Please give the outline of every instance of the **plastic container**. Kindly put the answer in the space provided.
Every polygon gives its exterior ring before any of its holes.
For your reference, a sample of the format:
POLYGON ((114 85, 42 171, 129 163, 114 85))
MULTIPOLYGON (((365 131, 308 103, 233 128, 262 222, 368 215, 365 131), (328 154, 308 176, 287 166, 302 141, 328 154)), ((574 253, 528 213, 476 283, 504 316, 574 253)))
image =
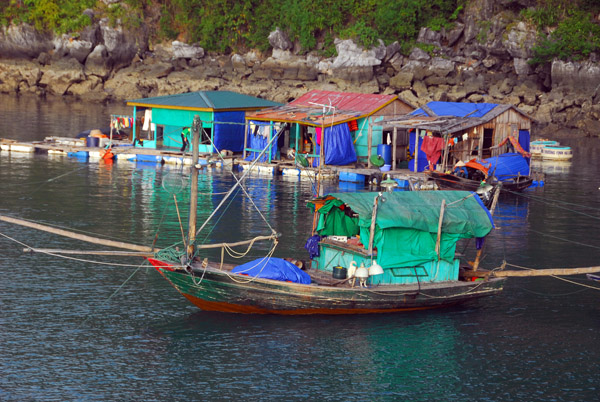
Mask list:
POLYGON ((339 266, 334 266, 333 269, 333 278, 338 279, 346 279, 347 277, 347 268, 339 266))
POLYGON ((392 159, 391 146, 386 144, 379 144, 377 147, 377 154, 381 156, 384 160, 384 164, 387 165, 391 165, 392 161, 392 159))
POLYGON ((391 166, 390 164, 386 164, 381 167, 380 166, 380 171, 385 172, 389 171, 391 170, 391 166))
POLYGON ((86 140, 86 147, 95 147, 95 148, 99 147, 99 144, 100 140, 98 137, 94 137, 88 136, 86 140))

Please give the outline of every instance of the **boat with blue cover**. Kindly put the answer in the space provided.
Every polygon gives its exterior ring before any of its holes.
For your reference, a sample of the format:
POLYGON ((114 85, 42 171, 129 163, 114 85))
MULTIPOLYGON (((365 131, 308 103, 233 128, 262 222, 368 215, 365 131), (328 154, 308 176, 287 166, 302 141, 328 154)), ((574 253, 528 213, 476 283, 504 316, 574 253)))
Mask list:
MULTIPOLYGON (((457 242, 466 239, 479 239, 471 243, 480 246, 493 228, 493 216, 474 193, 461 191, 379 192, 336 193, 313 198, 307 203, 313 212, 312 230, 306 234, 310 262, 299 264, 298 255, 275 259, 274 254, 280 235, 274 231, 252 239, 228 244, 197 244, 196 238, 233 192, 242 185, 245 175, 240 178, 197 231, 195 217, 197 170, 192 171, 190 222, 184 250, 173 247, 161 250, 147 261, 188 300, 203 310, 242 313, 297 315, 318 314, 358 314, 394 312, 441 307, 496 294, 502 291, 505 278, 493 278, 481 272, 478 258, 472 265, 462 264, 456 253, 457 242), (225 254, 237 246, 246 245, 250 248, 256 241, 269 241, 273 243, 267 256, 240 265, 225 261, 225 254), (221 248, 220 259, 210 260, 207 253, 210 248, 221 248), (464 272, 478 270, 482 277, 475 281, 464 272), (347 272, 345 279, 339 272, 347 272)), ((239 251, 236 255, 248 253, 239 251)), ((199 137, 195 132, 194 141, 199 137)))

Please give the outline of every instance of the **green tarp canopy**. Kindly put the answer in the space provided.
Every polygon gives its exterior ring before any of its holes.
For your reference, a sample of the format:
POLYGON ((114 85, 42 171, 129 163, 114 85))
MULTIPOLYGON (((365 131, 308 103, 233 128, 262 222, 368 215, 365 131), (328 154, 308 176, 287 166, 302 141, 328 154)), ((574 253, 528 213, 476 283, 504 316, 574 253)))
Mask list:
MULTIPOLYGON (((492 217, 475 193, 460 191, 402 191, 400 192, 385 192, 379 200, 378 205, 374 238, 374 246, 378 251, 378 263, 383 267, 403 267, 419 265, 429 261, 437 260, 438 256, 435 250, 442 199, 446 204, 442 224, 442 233, 440 247, 440 258, 449 262, 454 259, 456 242, 462 238, 485 237, 493 227, 492 217)), ((356 193, 333 193, 329 195, 335 199, 328 201, 321 207, 317 232, 321 235, 332 235, 351 236, 359 234, 363 245, 368 248, 373 207, 375 198, 379 193, 374 192, 356 193), (358 217, 350 218, 339 206, 347 205, 358 217)))

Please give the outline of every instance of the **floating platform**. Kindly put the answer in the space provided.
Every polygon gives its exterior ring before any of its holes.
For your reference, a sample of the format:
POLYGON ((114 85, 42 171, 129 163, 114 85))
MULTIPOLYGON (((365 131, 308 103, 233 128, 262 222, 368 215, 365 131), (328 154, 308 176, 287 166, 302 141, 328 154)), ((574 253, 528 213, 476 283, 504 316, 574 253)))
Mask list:
MULTIPOLYGON (((416 189, 422 186, 428 180, 424 174, 412 172, 407 169, 400 169, 383 172, 377 168, 363 168, 358 165, 338 166, 326 166, 322 168, 304 167, 295 164, 289 160, 275 160, 270 163, 256 163, 242 159, 240 155, 233 155, 220 158, 217 154, 200 154, 197 168, 212 167, 227 167, 231 169, 245 170, 254 165, 250 174, 266 176, 282 176, 288 179, 298 178, 314 181, 317 177, 323 181, 334 181, 339 180, 341 188, 347 191, 356 191, 364 189, 368 185, 380 185, 385 178, 394 180, 398 183, 397 190, 416 189)), ((88 147, 84 141, 76 138, 58 137, 47 137, 45 141, 25 142, 0 138, 0 152, 18 153, 22 155, 29 154, 42 154, 63 157, 75 158, 81 161, 87 162, 102 161, 107 150, 100 147, 88 147)), ((149 149, 132 147, 131 143, 121 141, 113 141, 111 152, 115 161, 127 161, 147 164, 193 165, 191 154, 169 149, 149 149)))

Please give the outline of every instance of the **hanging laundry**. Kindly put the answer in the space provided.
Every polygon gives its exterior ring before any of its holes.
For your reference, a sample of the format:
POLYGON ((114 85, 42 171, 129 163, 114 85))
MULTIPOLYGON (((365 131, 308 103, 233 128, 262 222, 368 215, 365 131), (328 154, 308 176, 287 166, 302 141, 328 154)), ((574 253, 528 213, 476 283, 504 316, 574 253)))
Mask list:
POLYGON ((150 109, 146 109, 145 112, 144 117, 144 121, 143 125, 142 130, 146 131, 149 129, 152 117, 152 110, 150 109))

